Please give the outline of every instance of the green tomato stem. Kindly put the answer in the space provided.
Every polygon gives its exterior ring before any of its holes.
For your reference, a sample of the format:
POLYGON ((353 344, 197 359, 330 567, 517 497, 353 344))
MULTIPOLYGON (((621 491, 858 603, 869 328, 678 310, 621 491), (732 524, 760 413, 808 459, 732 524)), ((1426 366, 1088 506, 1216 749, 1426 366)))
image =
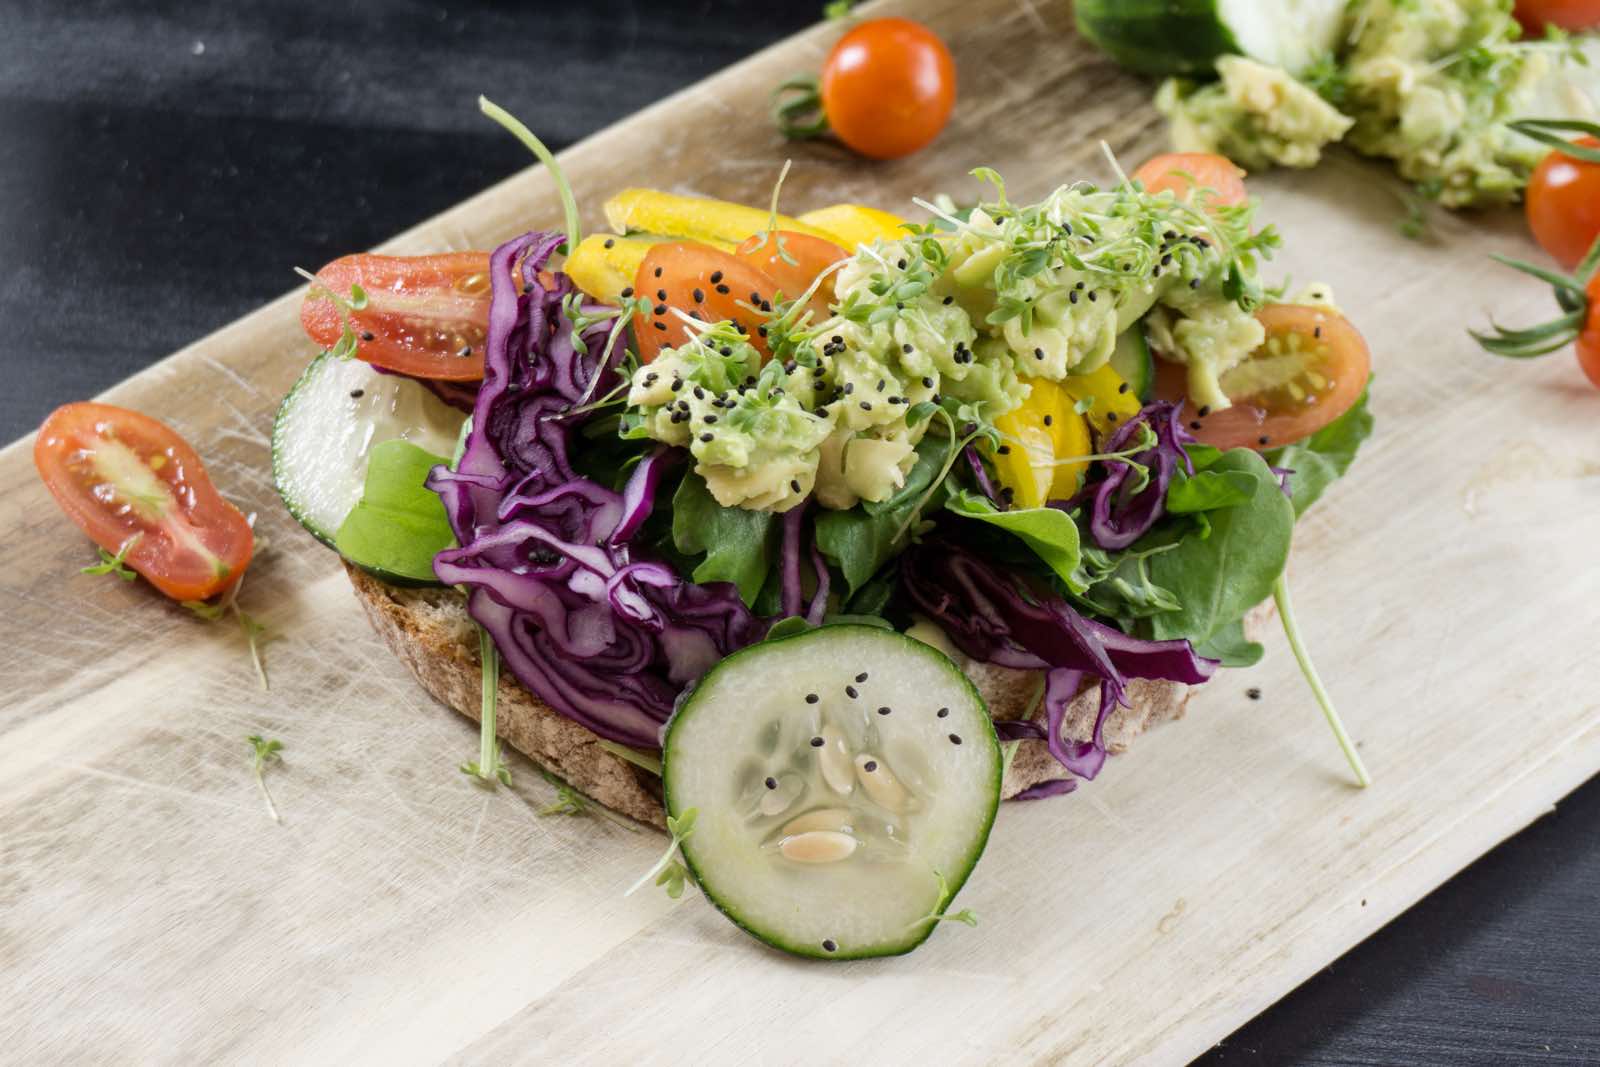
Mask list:
POLYGON ((1286 576, 1281 573, 1273 585, 1273 595, 1286 637, 1310 689, 1316 699, 1360 786, 1364 788, 1371 784, 1371 779, 1335 708, 1332 700, 1321 680, 1302 639, 1292 608, 1286 576))

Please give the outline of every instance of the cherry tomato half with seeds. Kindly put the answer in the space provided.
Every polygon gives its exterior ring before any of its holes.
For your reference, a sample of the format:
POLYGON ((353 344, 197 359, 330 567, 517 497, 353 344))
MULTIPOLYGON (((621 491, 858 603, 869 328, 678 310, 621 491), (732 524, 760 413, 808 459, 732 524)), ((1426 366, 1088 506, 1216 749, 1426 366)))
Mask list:
POLYGON ((242 513, 218 494, 195 450, 168 426, 143 414, 111 405, 83 402, 58 407, 42 424, 34 448, 35 464, 47 488, 74 523, 109 554, 125 553, 125 563, 174 600, 203 600, 230 588, 243 574, 253 553, 253 532, 242 513))
POLYGON ((737 323, 765 360, 771 354, 762 332, 776 287, 774 280, 745 258, 695 242, 668 242, 653 247, 640 265, 633 287, 636 294, 653 301, 649 312, 634 315, 635 344, 642 362, 652 362, 662 349, 681 345, 692 338, 691 328, 680 315, 710 323, 728 320, 737 323))
MULTIPOLYGON (((1289 304, 1274 304, 1261 307, 1256 316, 1266 329, 1265 343, 1243 363, 1221 376, 1221 385, 1233 404, 1224 411, 1195 410, 1191 400, 1183 413, 1187 427, 1201 442, 1225 449, 1245 447, 1261 450, 1276 448, 1312 435, 1346 412, 1361 396, 1371 374, 1370 352, 1364 338, 1342 315, 1328 308, 1289 304)), ((1184 366, 1159 359, 1156 394, 1163 399, 1186 399, 1186 375, 1184 366)))
MULTIPOLYGON (((734 254, 771 278, 774 292, 787 301, 793 301, 805 293, 822 273, 838 261, 848 258, 849 252, 832 241, 806 234, 789 231, 773 231, 752 236, 738 246, 734 254)), ((833 277, 829 276, 806 303, 812 314, 812 322, 819 322, 830 315, 829 306, 834 297, 833 277)))
POLYGON ((844 35, 830 52, 821 71, 820 92, 823 112, 833 133, 851 149, 870 158, 887 160, 911 155, 934 140, 947 123, 954 106, 956 83, 955 65, 946 44, 927 27, 902 17, 868 19, 844 35))
POLYGON ((1188 200, 1192 192, 1200 192, 1201 205, 1232 206, 1243 202, 1248 198, 1244 182, 1245 172, 1226 157, 1211 153, 1168 153, 1153 157, 1136 169, 1131 178, 1142 183, 1147 193, 1155 194, 1171 190, 1179 200, 1188 200))
MULTIPOLYGON (((1578 264, 1600 233, 1600 164, 1584 161, 1555 150, 1545 156, 1531 176, 1525 195, 1525 215, 1533 236, 1547 252, 1569 270, 1578 264)), ((1575 142, 1585 147, 1600 149, 1600 139, 1588 135, 1575 142)))
POLYGON ((490 298, 489 253, 462 252, 410 257, 359 254, 342 257, 323 267, 302 305, 301 320, 306 334, 326 349, 338 344, 347 320, 357 336, 356 356, 378 367, 420 378, 453 381, 475 381, 483 378, 490 298), (352 285, 359 285, 366 295, 365 307, 343 310, 337 300, 349 300, 352 285))

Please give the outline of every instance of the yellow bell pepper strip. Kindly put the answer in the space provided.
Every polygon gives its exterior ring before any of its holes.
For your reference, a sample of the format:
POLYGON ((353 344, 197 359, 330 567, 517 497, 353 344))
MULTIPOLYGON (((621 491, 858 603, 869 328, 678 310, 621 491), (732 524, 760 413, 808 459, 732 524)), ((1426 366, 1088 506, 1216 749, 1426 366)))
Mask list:
POLYGON ((1133 391, 1109 364, 1104 364, 1095 370, 1086 374, 1069 376, 1060 383, 1062 389, 1070 396, 1073 403, 1086 402, 1090 404, 1085 413, 1096 432, 1105 437, 1141 410, 1141 403, 1133 391))
POLYGON ((1049 501, 1073 497, 1087 468, 1087 462, 1059 463, 1061 459, 1092 454, 1087 423, 1074 409, 1074 400, 1060 384, 1042 378, 1032 380, 1029 397, 1021 406, 997 418, 993 424, 1005 439, 1000 449, 988 451, 989 457, 1001 486, 1011 491, 1009 503, 1018 508, 1038 508, 1049 501))
POLYGON ((625 237, 612 234, 595 234, 584 238, 568 257, 562 269, 583 292, 598 301, 609 304, 620 303, 622 289, 632 286, 640 265, 651 247, 663 239, 652 237, 625 237))
POLYGON ((799 216, 800 221, 830 233, 838 243, 850 250, 879 240, 890 241, 907 236, 907 231, 902 228, 903 219, 888 212, 862 205, 841 203, 807 212, 799 216))
MULTIPOLYGON (((611 228, 622 233, 640 232, 721 245, 734 245, 768 228, 770 214, 766 210, 719 200, 675 194, 650 189, 633 188, 620 191, 605 203, 604 210, 611 228)), ((776 228, 833 240, 830 233, 794 218, 778 214, 776 228)))

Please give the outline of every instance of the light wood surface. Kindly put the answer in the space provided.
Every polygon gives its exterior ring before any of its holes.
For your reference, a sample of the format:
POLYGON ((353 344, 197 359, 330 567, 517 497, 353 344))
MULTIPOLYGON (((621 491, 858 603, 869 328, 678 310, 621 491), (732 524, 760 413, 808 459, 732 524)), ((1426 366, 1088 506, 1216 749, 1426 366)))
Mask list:
MULTIPOLYGON (((1377 433, 1354 470, 1300 525, 1292 571, 1300 620, 1377 783, 1357 792, 1279 637, 1257 669, 1228 673, 1198 693, 1184 722, 1154 732, 1073 797, 1004 808, 987 854, 961 899, 983 923, 944 930, 911 958, 834 966, 798 963, 762 950, 698 899, 620 893, 658 854, 660 838, 594 818, 538 817, 553 791, 520 759, 513 790, 480 791, 454 769, 476 753, 474 728, 429 701, 367 627, 334 558, 288 519, 269 484, 269 436, 274 407, 309 355, 291 294, 106 394, 171 422, 206 456, 221 489, 258 517, 264 546, 241 598, 277 635, 265 649, 272 690, 258 690, 236 629, 200 623, 139 587, 76 573, 94 554, 38 486, 25 440, 0 452, 0 589, 0 1059, 28 1062, 856 1062, 1180 1062, 1203 1050, 1600 769, 1600 673, 1591 654, 1600 623, 1598 400, 1566 356, 1520 367, 1482 356, 1463 331, 1488 313, 1521 322, 1548 310, 1543 288, 1488 261, 1485 252, 1531 253, 1514 215, 1440 219, 1421 244, 1397 235, 1398 185, 1382 168, 1337 156, 1316 173, 1274 174, 1252 184, 1288 242, 1273 271, 1330 282, 1375 349, 1377 433), (268 775, 284 824, 269 821, 247 759, 251 732, 283 739, 285 763, 268 775)), ((784 146, 764 116, 769 86, 820 61, 837 28, 804 33, 572 149, 563 159, 592 226, 610 189, 641 183, 761 202, 786 154, 796 159, 784 196, 790 211, 850 198, 906 209, 910 195, 974 195, 970 167, 997 166, 1019 199, 1076 178, 1109 178, 1098 140, 1134 163, 1162 144, 1147 86, 1108 67, 1071 34, 1066 4, 939 1, 915 6, 954 46, 962 85, 954 123, 933 149, 895 165, 864 164, 827 145, 784 146)), ((523 173, 389 243, 397 251, 479 248, 560 218, 546 174, 523 173)))

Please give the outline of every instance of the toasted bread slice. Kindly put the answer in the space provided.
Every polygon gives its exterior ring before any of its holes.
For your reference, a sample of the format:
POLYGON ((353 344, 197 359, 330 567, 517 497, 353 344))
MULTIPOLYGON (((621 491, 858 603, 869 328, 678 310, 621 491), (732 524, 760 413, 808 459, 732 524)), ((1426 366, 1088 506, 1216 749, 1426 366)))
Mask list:
MULTIPOLYGON (((374 628, 432 696, 469 719, 478 720, 481 706, 481 671, 476 634, 462 595, 453 589, 397 587, 347 564, 351 583, 374 628)), ((551 709, 504 673, 498 691, 497 732, 506 742, 599 803, 643 823, 665 828, 659 779, 602 747, 596 734, 551 709)), ((1189 687, 1176 683, 1135 679, 1126 687, 1130 706, 1116 708, 1106 723, 1104 739, 1110 753, 1121 753, 1144 730, 1183 715, 1189 687)), ((1041 675, 974 662, 946 647, 979 689, 996 719, 1014 719, 1030 713, 1040 695, 1041 675)), ((1007 798, 1039 783, 1068 776, 1040 741, 1022 742, 1002 785, 1007 798)), ((1070 738, 1088 740, 1093 728, 1099 696, 1092 684, 1080 692, 1069 708, 1063 733, 1070 738)))

